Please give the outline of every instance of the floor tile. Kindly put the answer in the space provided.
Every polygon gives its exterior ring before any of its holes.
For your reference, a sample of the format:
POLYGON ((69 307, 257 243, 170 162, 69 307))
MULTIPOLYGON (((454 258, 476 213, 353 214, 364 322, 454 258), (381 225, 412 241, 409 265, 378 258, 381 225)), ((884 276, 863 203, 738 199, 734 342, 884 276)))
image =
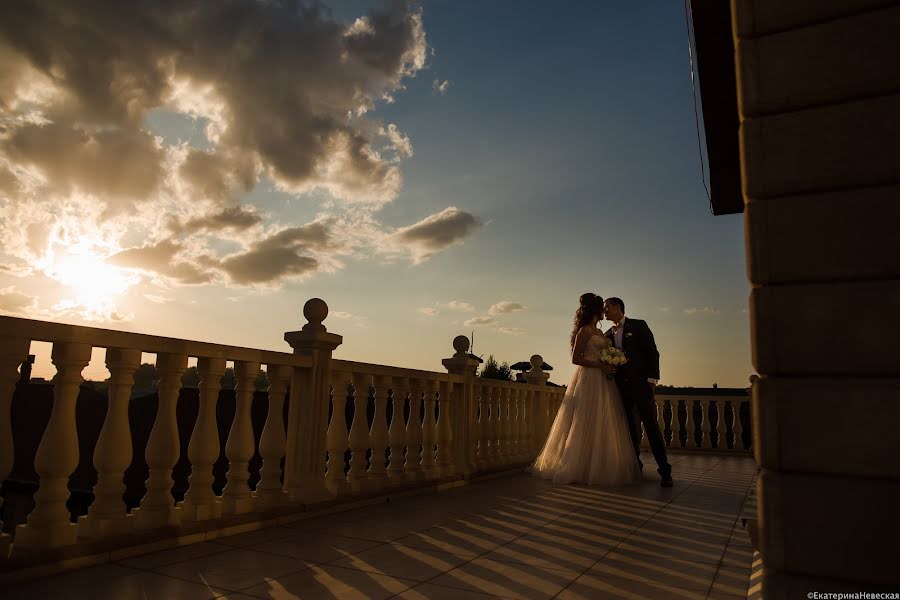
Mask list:
POLYGON ((626 579, 643 584, 644 579, 665 583, 674 589, 683 589, 696 590, 705 593, 710 587, 716 576, 718 565, 709 563, 694 562, 672 557, 651 557, 641 553, 615 549, 604 556, 604 557, 588 571, 595 576, 626 579))
POLYGON ((288 576, 272 579, 242 591, 242 593, 261 598, 276 600, 382 600, 400 593, 418 582, 355 570, 326 565, 320 565, 288 576))
POLYGON ((151 553, 122 560, 116 564, 141 569, 150 570, 162 566, 227 551, 229 547, 209 542, 202 542, 151 553))
POLYGON ((396 597, 401 600, 489 600, 501 598, 501 597, 474 591, 457 588, 452 588, 436 585, 429 583, 424 583, 403 592, 396 597))
POLYGON ((230 546, 239 547, 248 546, 296 534, 296 530, 286 527, 270 527, 231 536, 226 536, 214 539, 214 543, 230 546))
POLYGON ((271 578, 275 578, 308 568, 309 564, 301 560, 240 548, 155 569, 157 573, 190 581, 203 583, 231 591, 239 591, 271 578))
POLYGON ((462 528, 454 528, 443 526, 434 528, 395 540, 393 543, 417 548, 441 550, 463 556, 476 556, 481 555, 498 547, 502 542, 492 540, 476 532, 467 531, 462 528))
POLYGON ((193 583, 145 571, 110 564, 81 570, 77 572, 50 577, 15 586, 4 586, 2 595, 5 600, 35 600, 39 599, 68 600, 94 600, 100 598, 114 598, 118 600, 144 600, 148 598, 163 598, 175 600, 191 600, 215 597, 224 592, 209 584, 193 583))
POLYGON ((439 550, 416 548, 399 544, 384 544, 332 562, 331 565, 419 581, 425 581, 444 573, 471 559, 471 557, 457 555, 439 550))
POLYGON ((649 577, 624 572, 620 573, 601 573, 592 571, 580 577, 559 594, 556 598, 560 600, 590 600, 613 599, 646 600, 672 600, 676 599, 689 600, 705 600, 707 592, 695 590, 674 588, 666 582, 658 582, 649 577))
POLYGON ((351 538, 317 532, 302 532, 288 537, 284 537, 259 543, 248 547, 253 550, 286 556, 315 563, 325 563, 374 547, 379 546, 381 542, 351 538))
POLYGON ((482 558, 476 559, 434 579, 432 584, 480 592, 486 594, 519 599, 536 599, 551 598, 579 576, 578 571, 551 569, 541 567, 501 562, 482 558))

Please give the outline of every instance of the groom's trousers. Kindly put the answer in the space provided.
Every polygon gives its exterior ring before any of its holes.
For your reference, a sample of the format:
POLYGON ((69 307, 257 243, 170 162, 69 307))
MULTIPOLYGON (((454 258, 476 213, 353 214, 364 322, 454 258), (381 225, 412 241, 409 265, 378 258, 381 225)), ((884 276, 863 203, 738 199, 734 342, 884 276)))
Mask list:
POLYGON ((668 462, 664 438, 658 426, 656 404, 651 386, 645 381, 639 380, 635 381, 621 381, 619 387, 623 402, 636 455, 640 457, 641 423, 647 436, 651 451, 658 465, 658 470, 661 475, 667 475, 671 473, 671 467, 668 462))

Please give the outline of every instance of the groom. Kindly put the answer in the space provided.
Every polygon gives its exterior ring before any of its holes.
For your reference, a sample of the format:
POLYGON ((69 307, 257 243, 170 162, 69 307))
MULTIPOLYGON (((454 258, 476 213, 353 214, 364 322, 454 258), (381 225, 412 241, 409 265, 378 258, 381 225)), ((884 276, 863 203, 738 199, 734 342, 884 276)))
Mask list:
POLYGON ((661 477, 661 486, 672 487, 671 466, 668 462, 663 436, 658 426, 654 391, 659 378, 659 354, 651 331, 645 321, 625 318, 624 303, 620 298, 610 297, 604 303, 605 318, 613 322, 613 326, 605 334, 616 348, 622 349, 628 361, 616 371, 615 378, 626 412, 633 444, 641 467, 640 454, 641 422, 645 431, 661 477))

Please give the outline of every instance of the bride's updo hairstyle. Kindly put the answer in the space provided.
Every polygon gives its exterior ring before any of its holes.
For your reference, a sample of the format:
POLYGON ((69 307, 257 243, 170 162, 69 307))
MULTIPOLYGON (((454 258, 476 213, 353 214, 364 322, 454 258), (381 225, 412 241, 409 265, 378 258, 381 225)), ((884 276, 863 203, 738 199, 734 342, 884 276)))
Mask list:
POLYGON ((574 347, 575 339, 579 330, 584 326, 590 323, 594 316, 602 317, 604 302, 603 298, 593 293, 588 292, 581 295, 579 299, 579 307, 575 314, 573 325, 573 329, 570 339, 570 347, 574 347))

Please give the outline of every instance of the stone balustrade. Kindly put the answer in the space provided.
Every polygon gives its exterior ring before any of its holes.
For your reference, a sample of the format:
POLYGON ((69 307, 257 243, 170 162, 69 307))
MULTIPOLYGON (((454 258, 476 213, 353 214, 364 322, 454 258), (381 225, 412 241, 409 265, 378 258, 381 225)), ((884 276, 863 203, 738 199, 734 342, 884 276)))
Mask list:
POLYGON ((454 339, 455 355, 443 361, 447 372, 434 372, 332 359, 331 354, 343 340, 322 325, 329 309, 322 300, 312 299, 303 308, 308 322, 301 330, 284 334, 293 354, 0 316, 0 479, 9 474, 13 461, 10 404, 18 376, 17 367, 27 358, 31 342, 50 342, 54 367, 53 407, 33 464, 40 480, 28 520, 2 539, 6 557, 89 544, 103 537, 124 540, 153 531, 176 538, 190 524, 297 509, 318 503, 385 494, 396 490, 466 479, 483 472, 520 468, 535 460, 565 391, 544 385, 548 376, 539 369, 544 360, 535 354, 525 384, 477 378, 465 336, 454 339), (109 379, 107 410, 92 457, 98 476, 89 511, 74 522, 67 507, 69 477, 77 466, 80 447, 74 412, 83 375, 94 348, 105 349, 109 379), (132 462, 132 433, 127 414, 134 380, 143 353, 156 355, 159 401, 144 458, 149 469, 145 494, 138 507, 128 510, 122 499, 124 473, 132 462), (173 468, 183 452, 176 417, 181 381, 190 357, 196 359, 200 378, 198 414, 185 451, 192 467, 188 489, 181 503, 173 498, 173 468), (226 485, 219 496, 213 490, 213 466, 220 452, 216 413, 221 378, 231 360, 235 376, 235 412, 224 448, 229 466, 226 485), (268 413, 257 445, 251 423, 251 407, 256 379, 263 364, 268 378, 268 413), (258 483, 251 489, 248 466, 257 451, 263 460, 258 483), (288 423, 283 417, 286 399, 288 423))
MULTIPOLYGON (((750 397, 745 390, 719 390, 712 388, 716 395, 685 393, 677 389, 659 389, 655 396, 657 411, 657 422, 669 449, 677 450, 750 453, 751 436, 749 431, 750 413, 749 409, 750 397)), ((641 441, 642 448, 650 448, 645 434, 641 441)))

